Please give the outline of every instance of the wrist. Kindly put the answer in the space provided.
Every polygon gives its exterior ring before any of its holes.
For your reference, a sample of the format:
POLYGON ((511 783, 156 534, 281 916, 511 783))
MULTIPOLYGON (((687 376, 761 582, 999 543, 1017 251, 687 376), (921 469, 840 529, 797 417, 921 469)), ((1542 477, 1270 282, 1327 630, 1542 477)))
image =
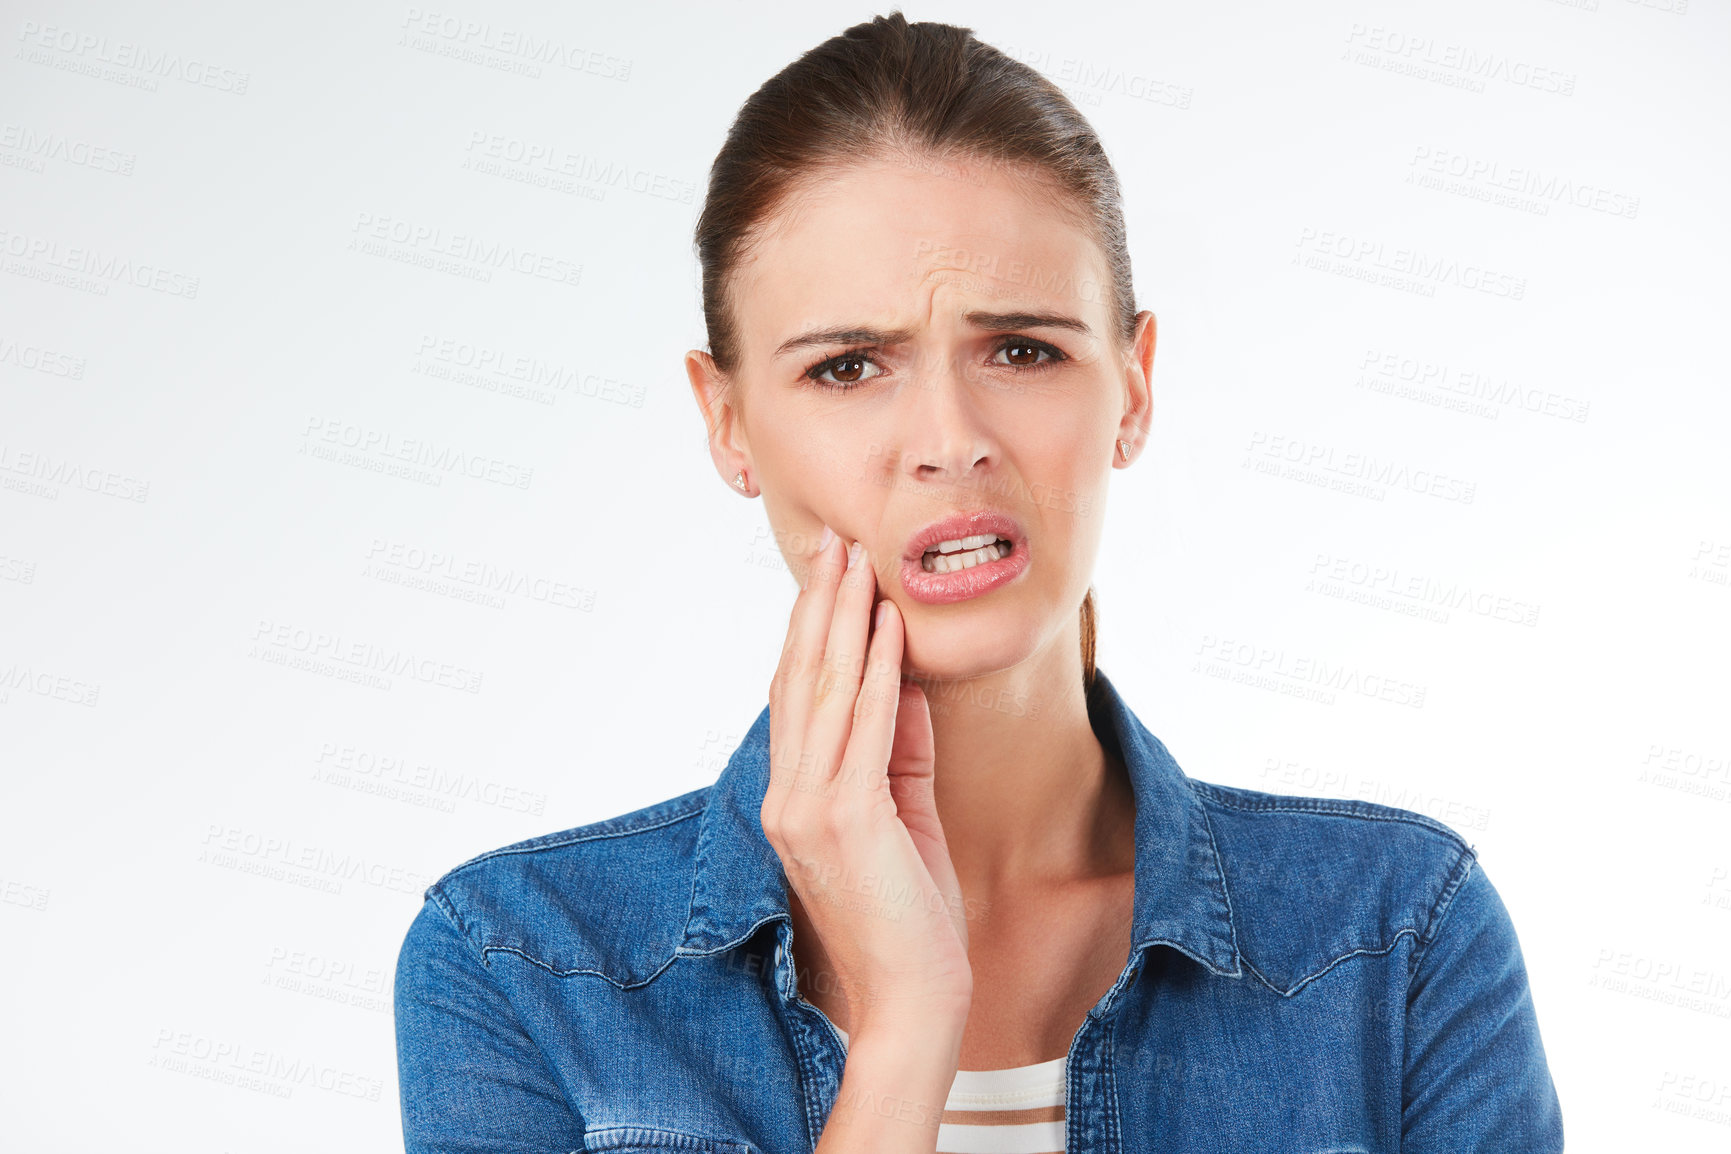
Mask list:
POLYGON ((843 1072, 843 1087, 850 1100, 893 1104, 901 1121, 935 1120, 939 1118, 959 1065, 960 1036, 913 1027, 893 1032, 882 1026, 875 1031, 850 1040, 843 1072))
POLYGON ((857 1016, 848 1038, 849 1057, 857 1053, 906 1055, 911 1059, 925 1059, 941 1065, 945 1061, 958 1058, 967 1016, 965 1009, 946 1007, 923 1012, 907 1009, 857 1016))

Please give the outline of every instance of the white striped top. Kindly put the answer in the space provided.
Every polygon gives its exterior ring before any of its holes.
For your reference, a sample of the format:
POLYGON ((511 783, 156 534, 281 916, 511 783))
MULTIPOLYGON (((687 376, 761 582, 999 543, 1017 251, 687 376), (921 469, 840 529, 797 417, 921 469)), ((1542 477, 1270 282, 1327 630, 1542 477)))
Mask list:
MULTIPOLYGON (((947 1098, 936 1141, 937 1154, 1060 1154, 1064 1150, 1066 1057, 1004 1069, 980 1071, 958 1070, 947 1098)), ((845 1047, 848 1035, 837 1027, 845 1047)))

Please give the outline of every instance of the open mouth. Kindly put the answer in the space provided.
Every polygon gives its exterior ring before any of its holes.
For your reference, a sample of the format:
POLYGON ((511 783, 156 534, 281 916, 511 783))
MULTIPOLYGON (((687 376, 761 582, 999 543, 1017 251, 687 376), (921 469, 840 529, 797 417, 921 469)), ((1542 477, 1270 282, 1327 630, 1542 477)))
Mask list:
POLYGON ((1008 512, 992 509, 952 512, 913 532, 901 559, 901 588, 914 601, 932 605, 945 605, 973 599, 1021 579, 1031 565, 1030 539, 1017 518, 1008 512))
POLYGON ((921 559, 921 567, 925 572, 940 574, 956 572, 1001 559, 1013 551, 1013 543, 1006 538, 989 533, 943 541, 925 551, 921 559))

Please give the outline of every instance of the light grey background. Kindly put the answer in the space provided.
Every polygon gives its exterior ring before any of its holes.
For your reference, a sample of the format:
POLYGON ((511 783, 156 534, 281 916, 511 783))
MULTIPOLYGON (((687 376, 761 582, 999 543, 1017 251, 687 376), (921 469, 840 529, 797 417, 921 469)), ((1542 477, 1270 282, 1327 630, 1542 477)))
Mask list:
MULTIPOLYGON (((801 51, 884 8, 831 4, 61 4, 5 2, 0 88, 0 872, 0 1117, 17 1149, 254 1152, 400 1146, 390 999, 395 954, 427 882, 476 852, 623 812, 711 782, 763 703, 795 590, 761 512, 714 474, 679 358, 704 342, 690 239, 709 164, 740 101, 801 51)), ((1521 935, 1572 1150, 1719 1150, 1731 1139, 1731 677, 1731 485, 1727 476, 1727 5, 1634 0, 1280 4, 921 4, 908 17, 963 23, 1059 80, 1100 132, 1121 174, 1140 305, 1159 314, 1154 440, 1115 484, 1099 566, 1100 664, 1192 777, 1280 792, 1366 798, 1439 816, 1474 842, 1521 935)))

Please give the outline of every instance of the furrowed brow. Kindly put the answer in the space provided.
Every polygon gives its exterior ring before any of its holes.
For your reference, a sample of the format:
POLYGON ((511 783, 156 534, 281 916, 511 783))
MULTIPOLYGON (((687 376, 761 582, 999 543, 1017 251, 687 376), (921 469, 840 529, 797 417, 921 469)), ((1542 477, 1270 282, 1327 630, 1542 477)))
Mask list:
POLYGON ((1064 314, 1027 312, 993 313, 975 311, 964 314, 964 319, 975 327, 994 332, 1004 332, 1035 328, 1057 328, 1075 331, 1085 335, 1092 335, 1092 331, 1086 323, 1077 318, 1064 314))
POLYGON ((777 349, 774 356, 778 358, 799 348, 840 344, 851 345, 893 346, 905 343, 915 334, 914 329, 885 330, 862 327, 840 327, 808 331, 784 341, 777 349))
MULTIPOLYGON (((773 354, 777 358, 802 348, 817 346, 848 345, 895 346, 910 340, 916 332, 911 328, 887 330, 864 327, 835 327, 808 331, 784 341, 773 354)), ((1086 323, 1077 318, 1063 314, 1026 312, 996 313, 975 311, 964 314, 964 320, 973 327, 990 332, 1007 332, 1035 328, 1060 328, 1091 336, 1093 331, 1086 323)))

